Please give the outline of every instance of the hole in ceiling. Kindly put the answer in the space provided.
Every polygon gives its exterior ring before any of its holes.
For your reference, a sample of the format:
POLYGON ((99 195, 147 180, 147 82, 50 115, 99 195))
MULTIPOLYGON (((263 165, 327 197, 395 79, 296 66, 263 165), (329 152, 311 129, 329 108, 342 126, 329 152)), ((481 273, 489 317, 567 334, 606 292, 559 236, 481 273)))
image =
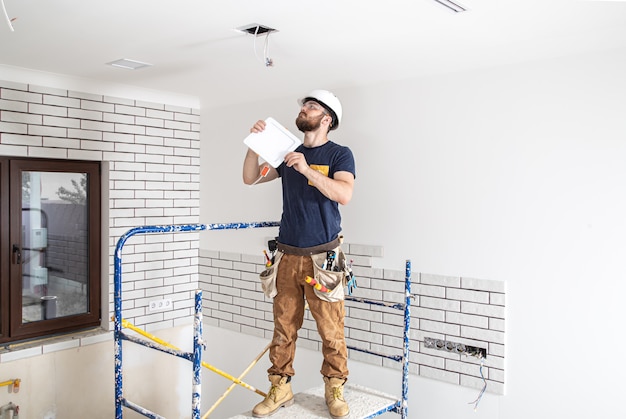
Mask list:
POLYGON ((257 36, 265 35, 270 33, 277 32, 277 29, 272 28, 261 24, 254 23, 236 28, 236 30, 242 32, 257 36))

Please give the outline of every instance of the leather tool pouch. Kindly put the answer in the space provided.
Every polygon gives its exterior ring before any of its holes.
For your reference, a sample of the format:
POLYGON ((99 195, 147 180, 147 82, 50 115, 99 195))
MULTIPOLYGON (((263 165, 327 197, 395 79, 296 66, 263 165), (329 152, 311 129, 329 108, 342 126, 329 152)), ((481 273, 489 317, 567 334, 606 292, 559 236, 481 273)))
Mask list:
POLYGON ((347 270, 345 253, 337 246, 333 251, 335 252, 335 257, 333 265, 333 269, 324 269, 324 264, 327 259, 327 252, 311 255, 314 269, 314 279, 328 289, 329 293, 314 288, 315 294, 324 301, 333 302, 344 300, 347 270))
POLYGON ((283 254, 281 251, 276 251, 274 258, 274 263, 260 274, 260 278, 263 292, 269 298, 273 298, 277 295, 276 282, 276 278, 279 264, 282 258, 283 254))

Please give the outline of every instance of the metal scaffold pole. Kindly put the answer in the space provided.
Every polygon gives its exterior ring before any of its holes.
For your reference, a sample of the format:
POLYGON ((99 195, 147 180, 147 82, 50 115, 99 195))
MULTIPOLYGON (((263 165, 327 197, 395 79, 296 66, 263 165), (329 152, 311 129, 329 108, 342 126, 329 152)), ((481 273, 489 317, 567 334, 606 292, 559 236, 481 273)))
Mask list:
POLYGON ((188 232, 207 230, 220 230, 271 227, 279 227, 279 222, 251 222, 249 223, 228 223, 152 226, 144 226, 131 229, 119 238, 115 249, 114 260, 114 328, 115 376, 115 419, 123 419, 123 406, 133 410, 148 418, 161 419, 165 418, 126 399, 123 395, 123 360, 122 341, 127 340, 143 346, 186 359, 192 362, 193 373, 192 386, 192 419, 200 419, 201 397, 202 335, 202 292, 198 289, 195 294, 194 327, 194 337, 193 352, 189 353, 181 351, 172 347, 154 343, 123 333, 122 300, 122 251, 127 240, 136 235, 142 234, 188 232))

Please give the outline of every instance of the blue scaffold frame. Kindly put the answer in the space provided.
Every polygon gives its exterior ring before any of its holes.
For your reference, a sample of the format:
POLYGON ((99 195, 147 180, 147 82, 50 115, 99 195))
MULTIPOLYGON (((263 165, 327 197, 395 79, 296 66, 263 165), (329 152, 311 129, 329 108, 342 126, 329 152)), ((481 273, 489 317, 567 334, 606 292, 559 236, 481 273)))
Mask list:
POLYGON ((406 259, 405 268, 405 303, 392 303, 383 301, 371 300, 346 295, 346 301, 351 301, 373 305, 381 306, 392 309, 403 310, 404 314, 403 345, 403 351, 402 355, 393 356, 375 352, 355 347, 348 346, 348 349, 366 353, 390 359, 397 362, 402 362, 402 375, 401 398, 389 405, 382 408, 378 411, 371 414, 363 419, 370 419, 381 415, 387 412, 394 412, 400 414, 402 419, 408 419, 408 395, 409 355, 410 351, 409 344, 410 338, 409 334, 410 330, 410 304, 413 297, 411 293, 411 261, 406 259))
POLYGON ((279 222, 252 222, 250 223, 229 223, 147 226, 136 227, 129 230, 117 240, 114 257, 114 343, 115 363, 115 419, 123 419, 123 407, 126 407, 146 417, 154 419, 165 419, 164 417, 134 403, 123 396, 123 388, 122 341, 127 340, 134 343, 191 361, 193 366, 192 391, 192 412, 191 419, 200 419, 201 395, 201 363, 203 343, 202 338, 202 291, 198 290, 195 293, 193 352, 186 352, 164 347, 122 332, 122 254, 123 246, 129 238, 139 234, 189 232, 195 231, 258 228, 279 226, 279 222))

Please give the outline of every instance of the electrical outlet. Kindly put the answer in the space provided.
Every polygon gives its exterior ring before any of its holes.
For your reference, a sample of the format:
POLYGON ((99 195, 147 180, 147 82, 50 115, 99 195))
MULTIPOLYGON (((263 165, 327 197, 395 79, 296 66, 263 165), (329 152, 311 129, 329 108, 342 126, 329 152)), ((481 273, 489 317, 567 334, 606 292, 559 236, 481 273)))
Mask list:
POLYGON ((452 353, 461 354, 469 356, 473 356, 480 359, 486 359, 487 355, 486 349, 470 345, 439 339, 424 337, 424 347, 434 349, 441 350, 452 353))
POLYGON ((150 301, 148 309, 150 310, 148 311, 162 311, 167 310, 172 308, 172 300, 170 299, 163 299, 161 300, 156 300, 150 301))

